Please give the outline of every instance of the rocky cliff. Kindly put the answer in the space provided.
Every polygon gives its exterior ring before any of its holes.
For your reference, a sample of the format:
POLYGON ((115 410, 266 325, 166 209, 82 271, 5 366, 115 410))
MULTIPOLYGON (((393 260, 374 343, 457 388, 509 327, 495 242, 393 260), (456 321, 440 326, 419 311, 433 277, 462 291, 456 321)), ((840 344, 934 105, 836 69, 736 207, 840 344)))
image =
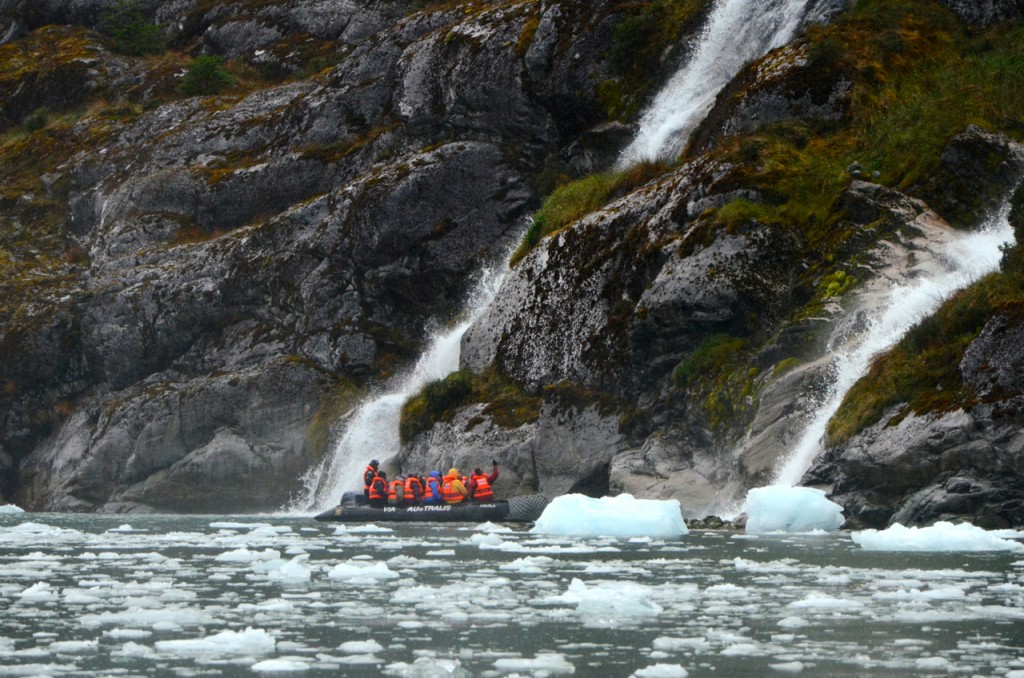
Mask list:
MULTIPOLYGON (((642 103, 690 50, 710 3, 451 2, 181 0, 40 2, 0 0, 4 35, 0 58, 3 196, 0 202, 0 468, 3 496, 32 509, 222 511, 275 509, 301 488, 301 476, 326 455, 343 416, 366 391, 409 364, 423 347, 426 327, 456 315, 480 262, 500 255, 533 223, 497 300, 463 337, 462 370, 409 402, 392 467, 417 469, 500 460, 502 492, 622 491, 680 499, 688 516, 723 510, 773 474, 816 404, 808 395, 831 378, 824 351, 857 329, 857 309, 895 277, 926 274, 952 230, 973 228, 1008 196, 1022 173, 1021 29, 1013 2, 980 8, 951 3, 812 2, 799 38, 744 68, 724 91, 680 160, 606 175, 642 103), (964 98, 963 82, 987 83, 964 98)), ((1020 486, 992 480, 1018 467, 1016 372, 1021 343, 1014 340, 1017 259, 1008 254, 1000 300, 977 312, 958 360, 974 398, 861 421, 850 436, 834 437, 806 481, 828 486, 863 524, 993 515, 992 524, 1020 524, 1020 486), (893 445, 911 450, 892 462, 893 445)), ((909 391, 884 407, 901 412, 917 395, 909 391)))
POLYGON ((613 79, 605 52, 614 26, 626 17, 611 3, 454 3, 423 9, 410 2, 83 2, 70 3, 3 2, 6 42, 0 47, 4 176, 0 390, 0 453, 4 495, 30 508, 129 510, 253 510, 280 507, 326 449, 328 427, 366 385, 386 377, 414 357, 421 345, 425 323, 453 315, 479 262, 503 250, 546 185, 570 166, 562 155, 571 144, 592 155, 581 133, 608 120, 596 84, 613 79), (182 85, 201 66, 226 84, 221 92, 195 94, 182 85), (144 27, 156 27, 155 45, 136 41, 144 27))

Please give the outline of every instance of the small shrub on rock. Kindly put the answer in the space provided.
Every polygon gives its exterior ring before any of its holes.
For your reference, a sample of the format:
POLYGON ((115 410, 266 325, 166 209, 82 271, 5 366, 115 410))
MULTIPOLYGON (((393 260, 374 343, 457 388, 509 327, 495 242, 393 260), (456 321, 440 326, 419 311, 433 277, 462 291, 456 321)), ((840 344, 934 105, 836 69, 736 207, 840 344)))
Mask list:
POLYGON ((166 48, 162 26, 150 22, 137 1, 131 0, 119 0, 103 13, 99 26, 100 31, 110 38, 113 49, 119 53, 137 56, 162 53, 166 48))
POLYGON ((188 65, 186 74, 177 89, 179 93, 189 96, 218 94, 236 85, 236 79, 226 68, 224 58, 219 56, 201 56, 192 60, 188 65))

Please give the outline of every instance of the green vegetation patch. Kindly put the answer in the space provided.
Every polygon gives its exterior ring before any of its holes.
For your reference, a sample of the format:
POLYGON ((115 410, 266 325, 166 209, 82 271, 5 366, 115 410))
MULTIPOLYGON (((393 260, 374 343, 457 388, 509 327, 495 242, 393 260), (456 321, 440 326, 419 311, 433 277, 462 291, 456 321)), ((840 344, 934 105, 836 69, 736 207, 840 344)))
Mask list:
POLYGON ((498 425, 510 430, 538 420, 542 398, 527 394, 515 383, 492 369, 478 375, 468 370, 460 370, 441 380, 431 382, 403 405, 400 422, 400 438, 403 445, 411 442, 417 435, 428 430, 437 422, 450 421, 458 410, 475 403, 486 403, 482 412, 498 425))
POLYGON ((219 94, 237 85, 237 79, 230 73, 226 67, 224 58, 219 56, 201 56, 194 59, 188 64, 186 73, 177 89, 179 93, 187 96, 208 95, 219 94))
POLYGON ((747 364, 751 345, 749 340, 725 334, 711 336, 676 367, 672 375, 677 387, 686 389, 698 402, 710 426, 717 429, 732 426, 752 411, 759 386, 761 373, 760 369, 747 364))
POLYGON ((546 237, 557 233, 579 219, 602 208, 611 201, 628 193, 668 170, 668 164, 650 161, 641 163, 621 172, 590 175, 562 186, 554 190, 535 214, 522 242, 511 258, 510 265, 515 265, 546 237))
POLYGON ((138 0, 118 0, 104 11, 99 26, 100 31, 110 38, 112 48, 122 54, 139 56, 149 54, 159 54, 166 50, 166 44, 163 32, 163 27, 150 21, 138 0))

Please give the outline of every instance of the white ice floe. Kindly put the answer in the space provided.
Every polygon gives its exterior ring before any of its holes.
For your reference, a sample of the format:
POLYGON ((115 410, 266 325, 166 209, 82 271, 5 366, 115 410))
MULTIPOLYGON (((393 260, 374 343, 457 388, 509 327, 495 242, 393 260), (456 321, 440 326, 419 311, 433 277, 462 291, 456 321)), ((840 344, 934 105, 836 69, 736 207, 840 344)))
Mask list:
POLYGON ((374 654, 383 651, 384 647, 374 639, 360 641, 347 641, 341 644, 338 648, 339 651, 348 654, 374 654))
POLYGON ((797 616, 787 616, 777 623, 779 627, 789 629, 802 628, 808 626, 809 622, 801 617, 797 616))
POLYGON ((624 618, 653 617, 663 613, 663 608, 652 600, 652 590, 648 587, 630 582, 615 582, 599 583, 589 586, 578 578, 574 578, 566 592, 553 598, 552 602, 561 602, 575 604, 577 613, 590 622, 599 623, 603 620, 611 621, 620 620, 624 618))
POLYGON ((532 533, 579 537, 643 537, 675 537, 688 534, 677 500, 647 500, 637 499, 628 494, 597 499, 578 494, 570 494, 555 498, 546 508, 531 530, 532 533))
POLYGON ((400 577, 399 573, 390 570, 386 564, 381 562, 370 564, 364 564, 350 561, 346 563, 340 563, 330 570, 327 575, 330 579, 338 581, 356 581, 371 580, 378 581, 383 580, 396 579, 400 577))
POLYGON ((794 532, 801 533, 817 530, 833 531, 838 529, 844 521, 842 514, 843 508, 837 504, 827 499, 824 492, 815 488, 799 487, 771 486, 751 489, 747 494, 744 509, 747 515, 746 533, 794 532))
POLYGON ((504 571, 516 572, 522 574, 543 574, 546 567, 550 566, 555 560, 547 556, 525 556, 527 557, 518 558, 511 562, 501 564, 498 568, 504 571))
POLYGON ((688 674, 687 670, 680 665, 676 664, 664 664, 658 663, 638 670, 631 675, 637 678, 687 678, 688 674))
POLYGON ((229 655, 242 655, 265 654, 276 651, 276 640, 265 630, 248 627, 243 631, 237 632, 228 630, 203 638, 159 641, 155 643, 156 650, 162 653, 192 655, 202 654, 229 655))
POLYGON ((770 664, 769 667, 773 670, 778 672, 795 674, 800 673, 804 670, 805 666, 801 661, 791 661, 790 662, 786 662, 770 664))
POLYGON ((789 606, 798 609, 804 609, 824 611, 849 611, 860 610, 864 608, 863 602, 848 598, 840 598, 817 592, 811 592, 801 600, 790 603, 789 606))
POLYGON ((561 653, 540 653, 534 658, 500 658, 494 662, 495 668, 503 672, 527 672, 537 675, 571 674, 575 672, 575 666, 566 659, 561 653))
POLYGON ((468 678, 471 674, 460 666, 460 662, 456 660, 439 659, 432 657, 419 657, 411 664, 404 662, 397 662, 385 665, 382 670, 383 674, 407 678, 468 678))
POLYGON ((140 629, 115 628, 104 632, 104 635, 114 639, 122 640, 133 639, 139 639, 148 637, 152 635, 152 631, 140 629))
POLYGON ((84 640, 56 641, 47 646, 48 650, 55 653, 66 654, 90 654, 98 651, 98 640, 84 640))
POLYGON ((248 549, 242 548, 219 554, 215 558, 215 562, 236 563, 249 563, 257 561, 267 561, 281 558, 280 551, 268 548, 261 551, 251 551, 248 549))
POLYGON ((0 515, 9 514, 20 514, 25 512, 24 510, 17 506, 13 504, 5 504, 0 506, 0 515))
POLYGON ((944 521, 940 521, 929 527, 906 527, 898 523, 882 531, 872 529, 851 533, 852 540, 866 550, 889 551, 915 551, 924 552, 947 551, 1017 551, 1024 552, 1024 543, 1002 538, 969 523, 954 524, 944 521))
POLYGON ((296 556, 281 566, 268 572, 268 578, 273 581, 290 582, 310 582, 312 574, 312 569, 304 564, 309 557, 308 553, 296 556))
POLYGON ((653 649, 666 652, 684 652, 691 651, 700 653, 709 649, 711 645, 707 639, 703 637, 691 637, 683 638, 662 636, 657 638, 653 641, 653 649))
POLYGON ((19 595, 20 602, 28 604, 52 602, 58 599, 58 592, 46 582, 39 582, 22 591, 19 595))
POLYGON ((289 672, 308 671, 310 667, 309 663, 296 659, 291 659, 281 658, 279 659, 270 659, 261 661, 254 664, 250 667, 252 671, 264 673, 289 672))

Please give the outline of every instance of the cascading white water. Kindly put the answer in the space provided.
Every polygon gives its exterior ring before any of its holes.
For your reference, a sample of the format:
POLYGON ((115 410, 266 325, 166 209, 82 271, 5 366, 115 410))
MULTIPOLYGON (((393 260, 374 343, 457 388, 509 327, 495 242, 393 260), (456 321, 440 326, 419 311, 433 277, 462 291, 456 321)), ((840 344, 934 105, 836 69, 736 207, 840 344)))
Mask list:
MULTIPOLYGON (((799 26, 810 0, 717 0, 690 62, 672 78, 642 119, 636 140, 621 154, 620 166, 643 159, 678 154, 688 134, 707 112, 717 93, 745 63, 788 41, 799 26)), ((291 509, 300 511, 321 510, 334 506, 344 489, 359 489, 363 466, 374 456, 380 459, 393 455, 399 448, 398 424, 402 404, 429 381, 442 378, 458 368, 460 341, 463 333, 481 316, 496 294, 508 270, 507 256, 501 264, 485 272, 460 324, 433 337, 428 349, 408 375, 393 382, 382 395, 367 399, 356 411, 332 454, 305 477, 305 494, 291 504, 291 509)))
POLYGON ((821 450, 821 444, 828 422, 838 409, 847 393, 868 370, 874 357, 894 346, 912 326, 934 312, 946 298, 998 268, 1004 245, 1013 241, 1014 233, 1008 221, 1009 207, 1008 202, 980 231, 956 236, 944 245, 939 255, 945 269, 933 275, 895 285, 889 290, 884 302, 869 312, 869 325, 865 331, 850 340, 836 351, 833 361, 835 381, 799 438, 798 443, 777 474, 774 485, 795 486, 821 450))
POLYGON ((506 256, 500 263, 483 269, 479 282, 471 294, 461 320, 455 325, 432 335, 429 345, 410 372, 392 381, 382 394, 366 399, 358 408, 332 453, 305 478, 306 492, 292 504, 294 509, 300 511, 323 510, 336 505, 343 491, 361 489, 362 470, 371 458, 385 459, 394 455, 399 450, 399 419, 403 403, 430 381, 441 379, 458 369, 461 337, 474 321, 479 318, 493 300, 509 269, 506 256))
POLYGON ((637 137, 621 154, 618 163, 620 169, 644 160, 676 157, 682 150, 691 131, 700 123, 712 106, 718 93, 736 74, 743 65, 786 43, 792 38, 805 16, 809 0, 716 0, 699 41, 685 66, 677 72, 655 98, 641 119, 637 137))

